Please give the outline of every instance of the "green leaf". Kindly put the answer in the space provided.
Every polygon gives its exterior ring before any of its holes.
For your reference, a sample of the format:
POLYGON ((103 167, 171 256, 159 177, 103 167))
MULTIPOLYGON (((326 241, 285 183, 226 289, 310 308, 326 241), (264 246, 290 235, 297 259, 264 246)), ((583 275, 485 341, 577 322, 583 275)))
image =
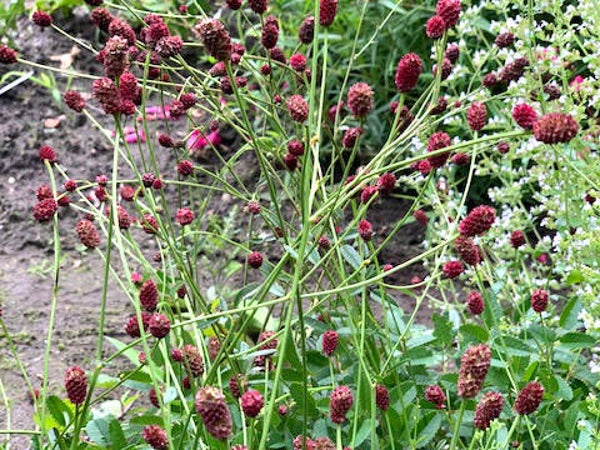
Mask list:
POLYGON ((306 408, 308 417, 312 417, 317 415, 317 408, 315 402, 313 398, 310 394, 310 392, 307 392, 306 401, 305 403, 303 384, 299 383, 292 383, 290 386, 290 393, 292 397, 298 405, 298 414, 303 414, 305 408, 306 408))
MULTIPOLYGON (((507 356, 529 356, 533 353, 535 353, 532 348, 523 341, 519 339, 515 338, 511 336, 505 336, 503 340, 506 347, 507 356)), ((499 345, 497 350, 503 350, 503 346, 499 345)), ((498 344, 501 344, 502 340, 499 340, 498 344)))
POLYGON ((559 323, 562 328, 567 330, 571 330, 576 327, 579 321, 578 316, 583 306, 579 298, 574 296, 565 306, 562 313, 560 317, 559 323))
POLYGON ((559 339, 560 345, 569 349, 584 349, 589 348, 597 344, 597 340, 587 334, 581 333, 572 332, 564 335, 559 339))
POLYGON ((359 254, 354 247, 348 245, 344 245, 340 247, 341 253, 345 261, 355 270, 359 268, 362 264, 362 259, 359 254))
POLYGON ((427 424, 424 427, 420 432, 417 439, 417 448, 422 448, 428 445, 432 439, 436 436, 441 424, 441 415, 436 412, 427 416, 429 417, 427 424))
POLYGON ((554 380, 556 381, 558 388, 554 396, 564 400, 569 401, 573 399, 573 391, 565 379, 557 375, 554 375, 554 380))
POLYGON ((73 418, 74 408, 58 397, 56 396, 51 396, 47 398, 46 403, 48 407, 50 413, 53 418, 61 427, 65 427, 68 421, 69 421, 73 418))
POLYGON ((578 269, 573 269, 569 274, 567 277, 566 282, 569 285, 578 284, 586 280, 582 272, 578 269))
POLYGON ((369 417, 368 419, 364 420, 361 426, 356 435, 354 443, 354 447, 359 447, 366 439, 369 436, 372 426, 376 426, 369 417))
POLYGON ((116 339, 109 336, 105 336, 105 339, 119 351, 124 350, 123 353, 122 354, 128 358, 136 367, 139 363, 139 351, 136 351, 133 347, 123 350, 128 346, 126 344, 116 339))
POLYGON ((116 449, 123 449, 127 444, 124 433, 118 420, 111 417, 109 424, 109 433, 111 446, 116 449))
POLYGON ((434 325, 434 329, 433 334, 441 344, 447 345, 452 342, 453 336, 452 326, 449 320, 445 317, 437 314, 433 314, 432 321, 434 325))
POLYGON ((459 331, 464 337, 477 342, 487 342, 489 339, 489 333, 482 327, 478 325, 474 324, 466 324, 460 327, 459 331))
POLYGON ((89 438, 96 444, 105 447, 110 444, 110 435, 109 424, 108 420, 104 419, 98 419, 89 422, 86 426, 86 432, 89 438))

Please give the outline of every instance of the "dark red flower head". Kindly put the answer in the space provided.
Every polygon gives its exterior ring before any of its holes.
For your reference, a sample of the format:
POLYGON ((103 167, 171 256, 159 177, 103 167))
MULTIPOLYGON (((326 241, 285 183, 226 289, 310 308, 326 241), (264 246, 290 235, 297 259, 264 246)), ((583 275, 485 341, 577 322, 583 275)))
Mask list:
POLYGON ((370 222, 364 219, 359 222, 358 227, 358 233, 362 239, 366 241, 370 241, 372 238, 373 234, 373 230, 372 226, 370 222))
POLYGON ((73 110, 77 112, 82 112, 86 105, 85 101, 79 92, 71 90, 65 92, 63 96, 63 100, 68 107, 73 110))
POLYGON ((458 386, 458 395, 464 398, 474 398, 481 390, 489 369, 491 361, 491 352, 488 346, 484 344, 479 344, 468 348, 461 358, 461 362, 457 386, 458 386))
POLYGON ((100 237, 99 233, 96 228, 92 222, 86 219, 81 219, 77 224, 75 229, 78 236, 82 244, 88 248, 93 249, 100 245, 100 237))
POLYGON ((87 392, 88 379, 84 370, 78 366, 73 366, 66 369, 65 373, 64 382, 68 397, 71 402, 76 405, 81 405, 85 400, 87 392))
POLYGON ((158 425, 149 425, 145 426, 142 432, 142 437, 147 444, 151 447, 156 450, 167 450, 169 447, 168 437, 166 431, 158 425))
POLYGON ((287 108, 289 113, 291 117, 295 122, 302 123, 308 119, 309 112, 309 108, 308 104, 301 95, 296 94, 290 97, 287 102, 287 108))
POLYGON ((364 117, 371 112, 374 106, 374 95, 373 91, 369 85, 363 82, 358 82, 351 86, 348 93, 347 102, 349 108, 354 116, 360 118, 364 117))
POLYGON ((487 108, 483 103, 479 102, 473 102, 470 106, 467 111, 467 119, 470 129, 474 131, 478 131, 482 129, 485 125, 487 120, 487 108))
MULTIPOLYGON (((428 152, 432 152, 437 151, 450 146, 451 144, 451 139, 449 135, 442 131, 440 131, 433 134, 430 138, 428 142, 427 149, 428 152)), ((436 155, 430 156, 427 158, 432 168, 436 168, 441 167, 445 164, 449 156, 450 152, 443 152, 436 155)))
POLYGON ((46 12, 37 10, 33 13, 32 18, 33 23, 41 27, 47 27, 51 25, 53 21, 51 15, 46 12))
POLYGON ((375 388, 376 406, 380 409, 384 411, 388 409, 390 404, 390 399, 389 392, 386 386, 382 384, 378 384, 375 388))
POLYGON ((277 44, 278 39, 279 35, 279 24, 277 18, 274 16, 269 16, 264 20, 264 25, 261 36, 261 43, 266 49, 270 49, 274 48, 277 44))
POLYGON ((395 175, 391 173, 383 173, 379 178, 377 182, 377 188, 381 195, 389 195, 394 190, 397 180, 395 175))
POLYGON ((437 409, 442 409, 445 407, 446 397, 442 388, 438 385, 429 385, 425 391, 425 399, 430 402, 436 405, 437 409))
POLYGON ((200 389, 196 395, 196 410, 202 419, 207 432, 216 439, 223 440, 228 438, 232 435, 233 427, 231 415, 227 405, 225 397, 222 392, 217 387, 207 386, 200 389))
POLYGON ((298 34, 299 41, 304 44, 311 44, 314 38, 315 19, 312 15, 304 19, 299 29, 298 34))
POLYGON ((170 331, 170 326, 171 326, 169 318, 162 314, 158 313, 154 313, 150 318, 148 322, 148 326, 150 333, 153 336, 159 339, 161 339, 168 335, 170 331))
POLYGON ((525 245, 526 241, 524 233, 520 230, 516 230, 511 233, 510 239, 510 243, 513 248, 518 248, 524 245, 525 245))
POLYGON ((303 54, 298 53, 291 55, 289 62, 292 69, 298 72, 302 72, 306 69, 306 65, 307 61, 306 58, 303 54))
POLYGON ((454 27, 457 23, 459 19, 461 11, 461 4, 460 0, 439 0, 437 4, 437 14, 442 17, 445 23, 447 29, 454 27))
POLYGON ((455 64, 458 59, 460 55, 460 50, 457 44, 450 44, 446 49, 444 55, 444 56, 450 60, 452 64, 455 64))
POLYGON ((443 18, 439 15, 435 15, 428 20, 426 24, 426 34, 429 38, 433 39, 437 39, 443 36, 446 29, 446 25, 443 18))
POLYGON ((188 224, 192 223, 195 217, 194 212, 190 209, 185 207, 178 210, 176 216, 176 220, 179 224, 181 226, 190 225, 188 224))
POLYGON ((474 423, 477 428, 483 430, 487 429, 492 421, 500 416, 504 404, 504 400, 501 394, 497 392, 491 391, 492 392, 487 392, 483 395, 476 408, 474 419, 474 423))
POLYGON ((39 158, 43 161, 47 161, 51 163, 53 163, 57 161, 57 155, 53 148, 49 146, 45 145, 39 149, 39 158))
POLYGON ((258 416, 264 405, 264 400, 262 395, 259 391, 255 390, 247 390, 241 397, 241 406, 242 410, 246 416, 253 418, 258 416))
POLYGON ((469 311, 474 315, 478 315, 482 313, 485 307, 484 299, 481 294, 477 291, 472 291, 468 294, 466 303, 469 311))
POLYGON ((216 19, 211 19, 207 18, 199 22, 194 26, 194 30, 197 36, 209 53, 213 57, 220 61, 227 61, 230 59, 231 49, 231 39, 229 34, 222 23, 216 19))
POLYGON ((544 115, 537 120, 533 126, 533 132, 536 139, 547 144, 566 143, 572 140, 577 134, 579 130, 579 125, 571 115, 563 113, 550 113, 544 115))
POLYGON ((261 267, 263 263, 263 257, 261 253, 257 251, 254 251, 249 254, 247 258, 248 265, 252 268, 257 269, 261 267))
POLYGON ((268 6, 268 1, 266 0, 248 0, 248 3, 250 7, 255 13, 259 14, 263 14, 267 10, 268 6))
POLYGON ((398 91, 405 92, 412 90, 416 85, 423 68, 421 60, 417 54, 409 53, 402 57, 398 64, 395 79, 395 84, 398 91))
POLYGON ((342 139, 342 144, 344 148, 351 149, 355 146, 358 139, 362 133, 362 129, 358 127, 350 128, 350 129, 346 130, 342 139))
POLYGON ((493 207, 485 205, 474 207, 465 218, 460 222, 458 227, 459 233, 465 236, 474 236, 482 234, 488 231, 494 223, 496 219, 495 209, 493 207))
POLYGON ((481 256, 478 248, 470 237, 464 236, 460 236, 455 239, 454 245, 457 252, 466 264, 474 266, 478 264, 481 260, 481 256))
POLYGON ((319 19, 320 25, 325 27, 330 26, 333 22, 336 16, 338 8, 338 0, 320 0, 320 6, 319 19))
POLYGON ((140 290, 139 295, 140 304, 146 311, 153 312, 155 311, 158 304, 158 290, 156 284, 153 280, 149 279, 144 282, 140 290))
POLYGON ((17 52, 13 49, 5 45, 1 44, 0 45, 0 64, 12 64, 17 62, 17 58, 18 56, 17 52))
POLYGON ((538 382, 530 382, 520 391, 514 404, 514 410, 520 415, 528 415, 534 412, 539 406, 543 397, 544 389, 542 385, 538 382))
POLYGON ((346 386, 337 386, 330 395, 330 417, 333 423, 339 424, 346 421, 346 416, 353 403, 353 396, 351 390, 346 386))
POLYGON ((456 261, 449 261, 445 263, 442 268, 444 275, 448 278, 453 279, 461 275, 465 270, 463 265, 460 261, 454 260, 456 261))
POLYGON ((182 348, 183 360, 184 366, 187 373, 194 378, 198 377, 204 373, 204 363, 201 351, 193 345, 187 344, 182 348))
POLYGON ((515 41, 515 37, 513 33, 509 32, 505 32, 498 35, 495 40, 495 45, 500 48, 503 48, 511 46, 514 42, 515 41))
POLYGON ((529 105, 525 103, 521 103, 514 106, 512 113, 512 116, 516 123, 524 129, 531 130, 538 118, 538 116, 534 109, 529 105))
POLYGON ((548 305, 548 299, 549 299, 547 290, 542 289, 537 289, 532 292, 531 297, 531 304, 532 308, 535 312, 540 313, 546 310, 548 305))
POLYGON ((339 337, 338 333, 334 330, 328 330, 323 334, 322 339, 322 347, 323 353, 327 356, 331 356, 335 351, 337 347, 338 343, 339 337))

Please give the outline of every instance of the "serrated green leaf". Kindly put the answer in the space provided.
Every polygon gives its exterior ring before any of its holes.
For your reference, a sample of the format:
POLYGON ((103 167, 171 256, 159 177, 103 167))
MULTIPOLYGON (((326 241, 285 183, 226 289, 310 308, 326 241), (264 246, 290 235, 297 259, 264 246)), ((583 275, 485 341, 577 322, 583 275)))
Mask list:
POLYGON ((597 345, 597 340, 591 336, 586 334, 582 333, 571 332, 564 335, 559 339, 561 346, 570 349, 585 349, 590 348, 595 345, 597 345))
POLYGON ((363 261, 359 254, 354 247, 348 245, 344 245, 340 247, 340 251, 344 259, 352 268, 356 270, 361 266, 363 261))
POLYGON ((368 418, 362 422, 361 426, 356 435, 354 442, 354 447, 359 447, 366 439, 369 435, 371 431, 371 427, 375 425, 370 418, 368 418))
POLYGON ((56 422, 63 428, 65 427, 67 423, 73 418, 74 412, 74 407, 56 396, 51 396, 46 399, 46 404, 51 415, 56 422))
POLYGON ((466 324, 460 327, 459 332, 465 337, 471 338, 470 340, 483 343, 489 341, 489 333, 482 327, 478 325, 474 324, 466 324))
POLYGON ((562 328, 566 330, 571 330, 575 328, 579 322, 578 317, 580 312, 583 307, 582 303, 578 297, 572 297, 569 301, 565 306, 560 316, 559 323, 562 328))
POLYGON ((449 320, 445 317, 437 314, 433 314, 432 321, 434 325, 434 329, 433 334, 440 343, 447 345, 452 342, 453 336, 452 326, 449 320))

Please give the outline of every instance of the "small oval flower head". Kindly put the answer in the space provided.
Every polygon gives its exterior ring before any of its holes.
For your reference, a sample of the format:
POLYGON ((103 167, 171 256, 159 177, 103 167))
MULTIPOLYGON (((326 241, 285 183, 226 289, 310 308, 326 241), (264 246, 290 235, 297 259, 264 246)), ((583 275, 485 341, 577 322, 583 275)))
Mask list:
POLYGON ((85 400, 87 392, 88 379, 84 370, 78 366, 73 366, 66 369, 65 373, 64 382, 68 397, 71 402, 76 405, 82 404, 85 400))
POLYGON ((473 102, 468 109, 467 114, 467 119, 470 129, 474 131, 478 131, 482 129, 485 125, 487 120, 487 108, 483 103, 479 102, 473 102))
POLYGON ((525 245, 526 241, 523 231, 520 230, 516 230, 511 233, 510 239, 510 243, 513 248, 518 248, 524 245, 525 245))
POLYGON ((328 330, 323 334, 322 339, 322 347, 323 353, 327 356, 331 356, 335 351, 338 345, 339 337, 338 333, 334 330, 328 330))
POLYGON ((460 55, 460 50, 457 44, 450 44, 446 49, 444 55, 444 56, 450 60, 452 64, 455 64, 458 59, 460 55))
POLYGON ((289 153, 297 157, 298 157, 304 154, 305 150, 305 148, 303 143, 297 140, 293 140, 288 143, 287 148, 289 153))
POLYGON ((497 146, 497 149, 500 154, 505 154, 509 152, 510 150, 510 145, 506 142, 502 141, 504 142, 499 142, 497 146))
POLYGON ((33 13, 32 18, 32 22, 37 25, 41 27, 47 27, 51 25, 53 21, 52 16, 46 12, 37 10, 33 13))
POLYGON ((207 432, 216 439, 223 440, 229 438, 232 434, 233 426, 230 412, 227 406, 226 400, 224 395, 217 387, 207 386, 200 389, 196 395, 196 410, 202 419, 204 423, 207 432))
POLYGON ((201 352, 198 348, 191 344, 187 344, 182 348, 183 362, 187 373, 192 377, 197 378, 204 373, 204 363, 201 352))
POLYGON ((169 318, 164 315, 159 313, 154 313, 150 318, 148 324, 149 330, 152 335, 153 336, 159 339, 166 337, 170 331, 170 322, 169 318))
POLYGON ((457 23, 459 19, 461 11, 461 4, 460 0, 439 0, 437 4, 437 14, 442 17, 445 23, 447 29, 454 27, 457 23))
POLYGON ((350 129, 346 130, 342 139, 342 144, 344 148, 351 149, 355 146, 358 139, 362 133, 362 129, 360 127, 350 128, 350 129))
POLYGON ((531 130, 538 118, 538 116, 534 109, 529 105, 525 103, 521 103, 514 106, 512 113, 512 116, 516 123, 521 127, 526 130, 531 130))
POLYGON ((88 248, 93 249, 100 245, 100 237, 99 233, 96 228, 92 222, 86 219, 81 219, 77 224, 75 230, 82 244, 88 248))
POLYGON ((242 410, 247 417, 253 418, 258 416, 264 405, 264 400, 262 395, 259 391, 255 390, 247 390, 241 397, 241 406, 242 410))
POLYGON ((375 388, 376 405, 380 410, 386 411, 389 407, 390 403, 390 399, 389 392, 386 386, 382 384, 378 384, 375 388))
POLYGON ((293 55, 290 58, 289 62, 292 69, 298 72, 303 72, 306 68, 307 61, 305 56, 303 54, 297 53, 293 55))
POLYGON ((230 392, 233 397, 237 399, 241 397, 241 393, 242 389, 246 391, 247 383, 242 374, 238 374, 231 377, 229 381, 229 386, 230 392))
POLYGON ((513 33, 509 32, 505 32, 498 35, 495 40, 495 45, 499 48, 505 48, 510 46, 514 43, 515 39, 515 37, 513 33))
POLYGON ((267 11, 268 5, 268 1, 266 0, 248 0, 248 3, 252 11, 253 11, 258 14, 262 14, 267 11))
POLYGON ((458 388, 458 395, 464 398, 473 398, 481 391, 491 363, 491 352, 488 346, 484 344, 469 347, 463 355, 461 361, 458 380, 457 384, 458 388))
POLYGON ((452 279, 456 278, 462 274, 465 270, 463 264, 459 261, 448 261, 443 265, 442 270, 444 274, 447 278, 452 279))
MULTIPOLYGON (((428 142, 427 149, 428 152, 432 152, 437 151, 450 146, 451 144, 451 139, 449 135, 442 131, 440 131, 433 134, 430 138, 428 142)), ((432 168, 438 168, 443 166, 446 162, 449 156, 450 152, 443 152, 437 155, 429 156, 427 159, 431 165, 432 168)))
POLYGON ((299 41, 304 44, 311 44, 314 38, 315 20, 314 16, 309 16, 304 19, 299 29, 298 34, 299 41))
POLYGON ((483 298, 481 294, 477 291, 472 291, 468 294, 466 303, 469 311, 474 315, 478 315, 482 313, 485 307, 485 303, 483 298))
POLYGON ((363 240, 367 241, 367 242, 371 240, 373 235, 373 230, 372 226, 370 222, 364 219, 359 222, 358 227, 358 233, 363 240))
POLYGON ((539 118, 533 126, 533 132, 536 140, 547 144, 566 143, 572 140, 577 134, 579 130, 579 125, 571 115, 562 113, 549 113, 539 118))
POLYGON ((42 223, 51 220, 54 216, 58 208, 58 205, 54 198, 45 198, 34 205, 33 210, 33 216, 35 220, 42 223))
POLYGON ((271 49, 275 47, 277 43, 279 36, 279 24, 277 18, 273 16, 269 16, 264 20, 264 25, 261 36, 261 42, 263 46, 267 49, 271 49))
POLYGON ((349 108, 354 116, 360 118, 364 117, 371 112, 374 106, 374 93, 370 86, 366 83, 362 82, 358 82, 351 86, 348 93, 347 103, 349 108))
POLYGON ((231 39, 229 34, 222 23, 216 19, 211 19, 207 18, 199 22, 194 26, 194 30, 197 36, 209 53, 213 57, 220 61, 227 61, 230 59, 231 49, 231 39))
POLYGON ((296 122, 301 123, 305 122, 308 118, 309 112, 309 104, 305 101, 301 95, 296 94, 290 97, 287 102, 287 108, 290 115, 292 119, 296 122))
POLYGON ((257 251, 254 251, 249 254, 247 258, 248 265, 252 268, 257 269, 261 267, 263 263, 263 257, 261 253, 257 251))
POLYGON ((240 0, 226 0, 226 3, 229 8, 233 10, 239 10, 242 4, 242 1, 240 0))
MULTIPOLYGON (((133 315, 127 320, 125 327, 125 331, 130 337, 134 338, 138 338, 141 336, 141 332, 138 320, 137 315, 133 315)), ((142 328, 146 331, 148 327, 151 314, 144 311, 141 312, 142 322, 142 328)))
POLYGON ((424 210, 420 209, 415 211, 414 210, 413 216, 421 225, 426 226, 428 223, 429 219, 427 215, 424 210))
POLYGON ((353 403, 353 396, 351 390, 346 386, 337 386, 330 395, 330 417, 332 421, 337 424, 340 424, 346 421, 346 415, 350 409, 353 403))
POLYGON ((309 438, 302 435, 299 435, 293 440, 292 445, 293 450, 316 450, 316 446, 314 441, 309 438))
POLYGON ((168 437, 166 431, 158 425, 150 425, 145 427, 142 432, 142 437, 147 444, 151 447, 156 450, 167 450, 169 447, 168 437))
POLYGON ((406 92, 412 90, 416 85, 423 68, 421 60, 417 54, 409 53, 402 57, 398 64, 395 79, 395 83, 396 87, 399 92, 406 92))
POLYGON ((182 208, 178 210, 176 215, 176 219, 180 226, 183 226, 188 225, 193 222, 195 216, 192 210, 188 208, 182 208))
POLYGON ((149 279, 145 281, 140 289, 139 298, 141 306, 147 311, 151 312, 155 311, 158 304, 158 292, 156 284, 154 281, 149 279))
POLYGON ((86 105, 85 101, 79 92, 71 90, 65 92, 63 96, 63 100, 67 106, 74 111, 78 112, 82 112, 86 105))
POLYGON ((39 156, 40 160, 44 161, 48 161, 49 163, 53 163, 57 161, 57 155, 53 148, 49 146, 45 145, 39 149, 39 156))
POLYGON ((537 289, 532 292, 531 297, 531 304, 532 308, 535 312, 540 313, 546 310, 548 305, 548 292, 542 289, 537 289))
POLYGON ((474 266, 478 264, 481 260, 480 252, 477 246, 476 246, 471 238, 464 236, 460 236, 455 240, 454 247, 457 252, 461 257, 466 264, 474 266))
POLYGON ((430 402, 436 405, 437 409, 442 409, 445 407, 446 397, 442 389, 439 385, 429 385, 425 391, 425 399, 430 402))
POLYGON ((426 34, 429 38, 433 39, 437 39, 443 36, 446 29, 446 25, 443 18, 439 15, 435 15, 428 20, 426 24, 426 34))
POLYGON ((333 22, 336 16, 338 8, 338 0, 320 0, 320 4, 319 19, 320 25, 325 27, 330 26, 333 22))
POLYGON ((534 412, 539 406, 543 397, 544 389, 542 385, 538 382, 530 382, 520 391, 514 405, 514 409, 517 414, 524 415, 528 415, 534 412))
POLYGON ((381 195, 389 195, 394 190, 395 186, 397 180, 395 175, 391 173, 383 173, 379 178, 376 185, 378 190, 381 195))
POLYGON ((5 45, 1 44, 0 45, 0 64, 12 64, 17 62, 17 58, 18 56, 17 52, 13 49, 5 45))
POLYGON ((361 199, 361 203, 368 203, 371 199, 377 192, 378 190, 376 186, 365 186, 362 190, 360 198, 361 199))
POLYGON ((483 395, 476 408, 474 419, 474 423, 477 429, 486 430, 489 427, 491 422, 500 416, 504 404, 504 400, 501 394, 498 392, 490 391, 492 392, 487 392, 483 395))
POLYGON ((460 222, 458 227, 459 233, 465 236, 473 236, 480 235, 488 231, 494 223, 496 219, 495 209, 493 207, 485 205, 481 205, 472 209, 466 217, 460 222))

